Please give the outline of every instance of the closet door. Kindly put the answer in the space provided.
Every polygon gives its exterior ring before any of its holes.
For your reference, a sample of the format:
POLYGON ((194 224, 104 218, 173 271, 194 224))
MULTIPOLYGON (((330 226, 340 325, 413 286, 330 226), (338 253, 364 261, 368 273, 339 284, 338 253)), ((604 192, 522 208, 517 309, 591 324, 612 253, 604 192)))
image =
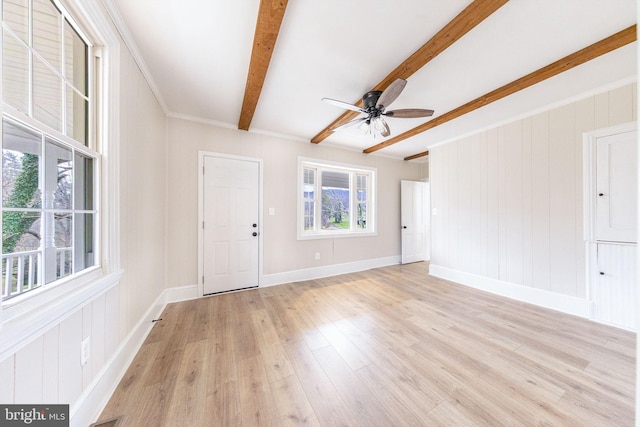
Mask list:
POLYGON ((595 245, 597 253, 595 254, 596 262, 591 273, 592 280, 591 291, 591 299, 593 306, 593 318, 598 321, 632 330, 636 328, 635 302, 637 298, 636 273, 636 245, 630 244, 617 244, 599 243, 595 245))
POLYGON ((598 138, 596 144, 597 155, 596 166, 596 220, 595 235, 597 241, 637 242, 637 207, 638 181, 637 150, 637 130, 598 138))

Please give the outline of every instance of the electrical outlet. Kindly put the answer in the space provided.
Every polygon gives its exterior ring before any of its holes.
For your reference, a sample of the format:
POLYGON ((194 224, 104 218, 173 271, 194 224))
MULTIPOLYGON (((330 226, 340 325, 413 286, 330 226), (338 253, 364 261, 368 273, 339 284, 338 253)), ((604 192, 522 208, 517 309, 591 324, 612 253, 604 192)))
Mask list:
POLYGON ((87 364, 90 357, 90 336, 89 336, 82 341, 81 346, 81 365, 83 366, 87 364))
POLYGON ((320 254, 321 253, 317 252, 315 254, 315 260, 320 260, 320 254))

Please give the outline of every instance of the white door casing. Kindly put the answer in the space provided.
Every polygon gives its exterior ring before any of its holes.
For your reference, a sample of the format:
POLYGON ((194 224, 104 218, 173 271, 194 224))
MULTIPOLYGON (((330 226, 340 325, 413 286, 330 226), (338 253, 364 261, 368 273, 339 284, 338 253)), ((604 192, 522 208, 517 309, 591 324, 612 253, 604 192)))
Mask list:
POLYGON ((401 180, 401 237, 402 243, 401 264, 427 260, 429 259, 429 240, 428 236, 429 226, 429 184, 424 182, 401 180))
POLYGON ((260 176, 261 162, 253 159, 237 158, 229 156, 203 155, 201 159, 202 165, 202 190, 201 194, 202 238, 201 254, 202 290, 203 295, 259 286, 260 196, 260 176))

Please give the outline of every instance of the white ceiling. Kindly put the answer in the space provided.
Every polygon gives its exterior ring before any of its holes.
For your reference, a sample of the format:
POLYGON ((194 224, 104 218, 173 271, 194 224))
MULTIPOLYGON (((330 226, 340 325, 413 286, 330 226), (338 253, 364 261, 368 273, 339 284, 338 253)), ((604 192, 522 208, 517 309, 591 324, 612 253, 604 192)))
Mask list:
MULTIPOLYGON (((343 110, 322 102, 322 96, 353 103, 378 83, 470 4, 470 0, 340 0, 302 1, 290 0, 288 4, 250 131, 274 134, 307 142, 341 114, 343 110)), ((260 0, 104 0, 165 110, 170 115, 208 121, 223 126, 238 128, 260 0)), ((637 0, 511 0, 408 79, 407 86, 392 108, 429 108, 435 110, 435 117, 628 27, 636 23, 637 0)), ((471 113, 372 154, 401 158, 427 150, 431 146, 597 90, 635 80, 637 75, 637 41, 573 69, 471 113)), ((322 143, 361 151, 383 140, 347 131, 335 133, 322 143)), ((391 136, 397 135, 430 119, 390 119, 391 136)))

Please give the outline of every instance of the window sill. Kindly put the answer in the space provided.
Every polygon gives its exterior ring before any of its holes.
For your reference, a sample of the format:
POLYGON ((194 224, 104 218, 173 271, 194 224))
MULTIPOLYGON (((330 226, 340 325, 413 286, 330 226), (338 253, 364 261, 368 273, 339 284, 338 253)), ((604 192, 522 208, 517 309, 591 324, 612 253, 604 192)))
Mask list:
POLYGON ((44 288, 35 295, 22 298, 18 297, 3 303, 0 315, 2 322, 0 326, 0 361, 14 353, 22 347, 45 332, 71 314, 110 289, 118 283, 122 275, 122 271, 107 274, 103 274, 99 266, 79 276, 59 284, 48 289, 44 288))
POLYGON ((365 232, 351 232, 323 232, 298 234, 297 240, 304 240, 327 239, 343 238, 364 237, 368 237, 377 236, 377 231, 365 232))

